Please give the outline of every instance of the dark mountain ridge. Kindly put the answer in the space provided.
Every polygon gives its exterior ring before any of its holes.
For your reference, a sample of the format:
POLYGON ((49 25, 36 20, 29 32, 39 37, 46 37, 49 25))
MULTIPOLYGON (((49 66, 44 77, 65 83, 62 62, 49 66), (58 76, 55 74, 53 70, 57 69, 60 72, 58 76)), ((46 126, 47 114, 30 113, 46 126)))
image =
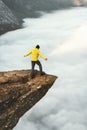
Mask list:
POLYGON ((8 31, 9 29, 9 31, 12 30, 19 28, 20 25, 18 19, 17 18, 7 6, 0 0, 0 34, 1 34, 8 31))
POLYGON ((0 34, 1 34, 8 31, 15 29, 20 28, 20 26, 21 26, 23 22, 23 18, 30 17, 36 18, 41 16, 41 11, 44 12, 52 12, 50 11, 61 9, 68 8, 76 6, 85 6, 87 5, 87 1, 85 0, 0 0, 0 34))
POLYGON ((15 0, 3 0, 4 3, 16 14, 18 18, 33 17, 38 17, 40 14, 36 12, 39 11, 49 12, 53 10, 57 10, 61 8, 66 8, 72 6, 72 0, 17 0, 19 1, 15 0))

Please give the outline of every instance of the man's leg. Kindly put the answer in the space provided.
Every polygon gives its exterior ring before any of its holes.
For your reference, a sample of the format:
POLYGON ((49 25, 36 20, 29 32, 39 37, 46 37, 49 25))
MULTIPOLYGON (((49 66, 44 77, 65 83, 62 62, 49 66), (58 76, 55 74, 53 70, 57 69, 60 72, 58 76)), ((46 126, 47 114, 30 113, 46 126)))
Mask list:
POLYGON ((31 78, 34 78, 34 72, 35 62, 33 61, 31 61, 31 67, 32 65, 31 74, 31 78))
POLYGON ((35 63, 39 66, 40 74, 41 76, 43 74, 42 70, 42 66, 40 61, 39 60, 35 63))

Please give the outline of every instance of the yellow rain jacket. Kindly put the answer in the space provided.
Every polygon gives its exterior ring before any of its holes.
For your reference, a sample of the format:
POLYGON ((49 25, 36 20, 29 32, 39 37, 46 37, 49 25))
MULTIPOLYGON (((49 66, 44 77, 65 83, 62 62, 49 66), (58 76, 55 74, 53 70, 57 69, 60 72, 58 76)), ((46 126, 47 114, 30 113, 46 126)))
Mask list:
POLYGON ((31 61, 37 61, 39 56, 45 60, 46 57, 38 50, 40 49, 34 48, 33 49, 26 53, 25 56, 29 56, 31 53, 31 61))

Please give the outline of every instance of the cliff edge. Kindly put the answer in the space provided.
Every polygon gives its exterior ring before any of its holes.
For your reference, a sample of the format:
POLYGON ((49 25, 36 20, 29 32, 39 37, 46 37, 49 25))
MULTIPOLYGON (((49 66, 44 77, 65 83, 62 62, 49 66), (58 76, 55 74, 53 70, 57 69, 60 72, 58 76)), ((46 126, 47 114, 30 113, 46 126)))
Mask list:
POLYGON ((17 123, 19 119, 22 115, 36 104, 47 92, 51 87, 55 81, 57 77, 52 75, 46 74, 42 76, 39 75, 39 71, 36 70, 35 72, 35 76, 36 75, 34 79, 30 79, 30 70, 15 70, 17 71, 1 72, 0 73, 0 130, 12 130, 12 129, 17 123))

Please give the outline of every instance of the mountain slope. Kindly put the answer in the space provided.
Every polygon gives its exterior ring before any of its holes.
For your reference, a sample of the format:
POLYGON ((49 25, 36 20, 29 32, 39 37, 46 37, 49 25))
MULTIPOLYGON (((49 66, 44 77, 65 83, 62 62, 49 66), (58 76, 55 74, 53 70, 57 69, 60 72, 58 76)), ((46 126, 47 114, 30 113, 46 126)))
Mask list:
POLYGON ((0 0, 0 33, 2 33, 9 30, 12 30, 19 27, 19 23, 17 19, 13 14, 11 10, 0 0))
POLYGON ((6 5, 20 18, 29 17, 37 17, 41 15, 36 11, 41 11, 48 12, 53 10, 57 10, 61 8, 65 8, 71 6, 72 6, 72 0, 17 0, 19 1, 15 0, 3 0, 6 5))

